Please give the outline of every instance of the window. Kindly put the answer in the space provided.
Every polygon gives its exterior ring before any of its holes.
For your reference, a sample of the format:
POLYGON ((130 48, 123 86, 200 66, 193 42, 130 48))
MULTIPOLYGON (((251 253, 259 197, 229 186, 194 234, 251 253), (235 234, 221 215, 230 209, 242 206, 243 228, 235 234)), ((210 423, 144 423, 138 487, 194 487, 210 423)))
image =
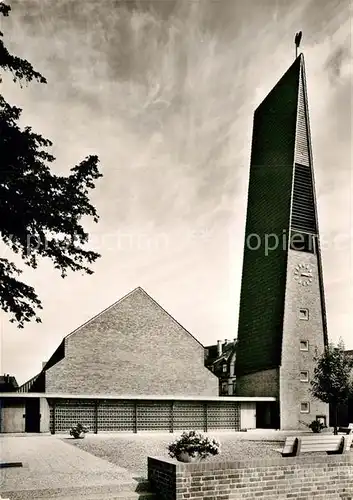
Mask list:
POLYGON ((228 394, 228 384, 226 383, 222 383, 221 390, 222 394, 228 394))
POLYGON ((223 368, 223 373, 227 372, 227 365, 225 364, 223 364, 222 370, 223 368))
POLYGON ((300 412, 303 413, 309 413, 310 411, 310 406, 308 402, 302 402, 300 406, 300 412))
POLYGON ((301 371, 300 374, 300 381, 303 382, 308 382, 309 380, 309 375, 308 371, 301 371))
POLYGON ((304 320, 308 320, 309 318, 309 310, 305 308, 300 308, 299 311, 299 319, 304 320))
POLYGON ((308 351, 309 349, 309 342, 306 340, 301 340, 300 343, 300 350, 303 351, 308 351))
POLYGON ((316 415, 316 420, 320 422, 326 427, 326 416, 324 415, 316 415))

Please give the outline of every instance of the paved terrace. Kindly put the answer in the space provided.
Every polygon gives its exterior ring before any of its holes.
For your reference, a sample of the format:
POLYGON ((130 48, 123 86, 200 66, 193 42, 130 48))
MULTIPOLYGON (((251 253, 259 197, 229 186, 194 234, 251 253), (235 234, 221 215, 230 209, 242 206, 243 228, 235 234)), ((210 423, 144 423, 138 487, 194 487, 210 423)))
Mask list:
POLYGON ((0 495, 11 500, 38 498, 40 490, 48 495, 44 498, 74 495, 76 491, 81 494, 100 493, 107 498, 109 493, 127 489, 131 491, 137 488, 137 483, 129 471, 95 456, 52 436, 36 435, 38 436, 0 436, 0 449, 1 463, 22 462, 24 467, 18 468, 0 468, 0 495))
MULTIPOLYGON (((11 500, 29 500, 37 498, 45 499, 59 497, 66 500, 92 499, 125 498, 139 498, 135 491, 146 489, 146 484, 138 478, 147 477, 147 455, 167 455, 166 445, 179 434, 145 432, 136 434, 126 433, 112 433, 88 434, 84 440, 72 440, 65 434, 52 435, 48 434, 30 435, 26 434, 0 435, 0 463, 22 462, 24 467, 0 469, 0 495, 11 500), (126 490, 129 494, 116 496, 116 492, 126 490)), ((221 441, 223 450, 219 459, 223 460, 231 457, 252 454, 248 458, 264 458, 270 453, 277 456, 275 451, 288 435, 311 434, 311 431, 292 431, 252 430, 247 432, 209 432, 221 441), (241 450, 241 455, 236 452, 241 450)), ((140 498, 150 498, 144 495, 140 498)))

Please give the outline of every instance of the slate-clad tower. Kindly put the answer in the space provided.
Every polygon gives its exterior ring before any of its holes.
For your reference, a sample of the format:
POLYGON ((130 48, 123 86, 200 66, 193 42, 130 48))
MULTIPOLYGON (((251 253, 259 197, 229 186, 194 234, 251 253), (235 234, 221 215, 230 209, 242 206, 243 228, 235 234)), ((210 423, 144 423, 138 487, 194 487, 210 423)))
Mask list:
POLYGON ((304 58, 301 54, 255 111, 248 198, 239 319, 237 362, 237 396, 276 396, 279 402, 276 426, 282 429, 297 429, 303 421, 310 422, 318 416, 328 416, 328 406, 314 399, 308 391, 315 364, 314 358, 316 351, 322 351, 327 341, 325 306, 311 145, 305 75, 304 58))

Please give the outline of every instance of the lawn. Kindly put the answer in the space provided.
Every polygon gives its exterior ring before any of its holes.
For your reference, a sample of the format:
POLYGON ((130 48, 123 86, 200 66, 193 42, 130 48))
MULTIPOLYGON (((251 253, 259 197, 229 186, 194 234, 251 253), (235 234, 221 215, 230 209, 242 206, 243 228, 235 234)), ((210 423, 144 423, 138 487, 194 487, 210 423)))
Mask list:
MULTIPOLYGON (((177 435, 171 434, 158 434, 148 433, 132 435, 130 434, 111 435, 107 434, 101 434, 95 435, 89 434, 83 439, 76 440, 72 439, 65 439, 65 442, 69 443, 96 456, 104 459, 119 466, 127 469, 138 476, 147 477, 147 456, 151 456, 168 457, 167 445, 177 437, 177 435)), ((221 454, 215 457, 211 457, 207 460, 213 461, 222 460, 246 460, 266 458, 278 458, 279 454, 274 450, 282 447, 284 441, 283 437, 264 440, 260 438, 253 437, 250 439, 245 436, 239 436, 239 433, 209 433, 221 442, 221 454)))

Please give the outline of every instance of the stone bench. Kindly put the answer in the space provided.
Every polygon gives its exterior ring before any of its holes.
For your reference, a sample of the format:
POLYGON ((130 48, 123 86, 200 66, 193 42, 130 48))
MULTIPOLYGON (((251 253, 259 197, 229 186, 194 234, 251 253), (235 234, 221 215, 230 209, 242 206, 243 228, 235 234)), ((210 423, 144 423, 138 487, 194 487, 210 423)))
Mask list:
POLYGON ((295 436, 287 437, 282 450, 281 451, 282 457, 290 457, 297 456, 303 453, 324 452, 328 454, 342 454, 349 450, 352 444, 353 435, 344 436, 323 434, 324 435, 314 435, 296 437, 295 436))
POLYGON ((348 435, 352 433, 353 435, 353 423, 351 423, 346 427, 341 426, 338 428, 338 432, 347 434, 348 435))

